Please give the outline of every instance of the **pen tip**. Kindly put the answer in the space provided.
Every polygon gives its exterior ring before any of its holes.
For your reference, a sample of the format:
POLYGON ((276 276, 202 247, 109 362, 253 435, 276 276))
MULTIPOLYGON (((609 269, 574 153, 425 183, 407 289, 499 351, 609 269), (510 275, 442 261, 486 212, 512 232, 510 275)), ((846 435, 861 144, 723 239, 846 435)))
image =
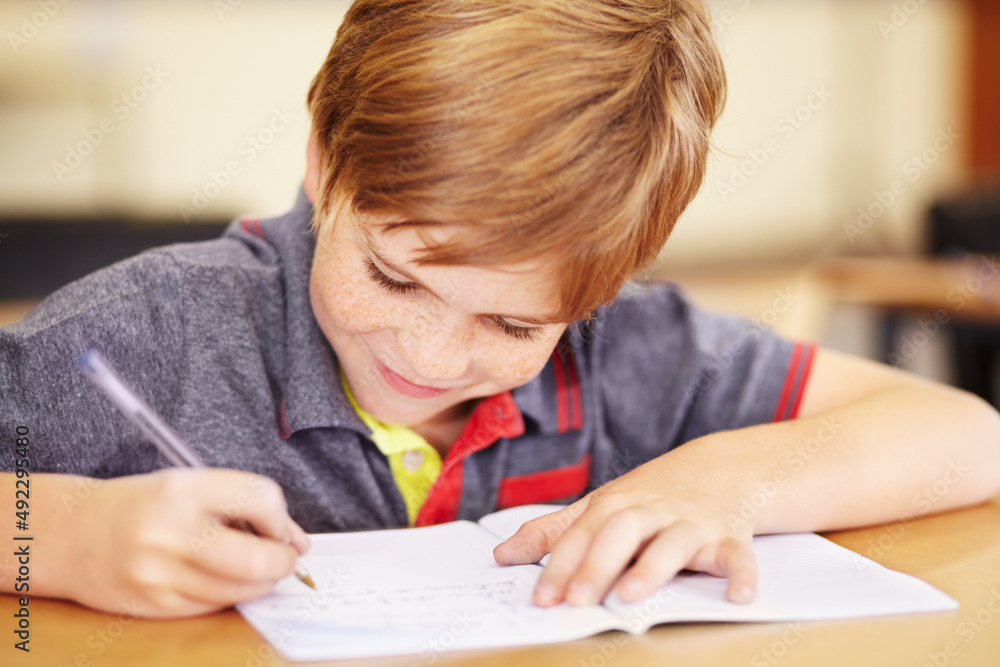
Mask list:
POLYGON ((315 590, 316 586, 310 575, 306 574, 298 574, 298 578, 304 583, 315 590))

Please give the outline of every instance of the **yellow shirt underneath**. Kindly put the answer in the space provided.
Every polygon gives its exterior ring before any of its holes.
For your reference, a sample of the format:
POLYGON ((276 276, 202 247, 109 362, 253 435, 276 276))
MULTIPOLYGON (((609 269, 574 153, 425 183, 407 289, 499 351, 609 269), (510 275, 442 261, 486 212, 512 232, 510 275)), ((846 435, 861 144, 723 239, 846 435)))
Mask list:
POLYGON ((409 524, 414 525, 417 516, 428 495, 429 490, 440 474, 442 463, 439 453, 421 436, 408 427, 399 425, 387 424, 377 420, 359 406, 351 392, 345 376, 341 371, 341 380, 345 393, 353 408, 360 418, 372 432, 372 439, 378 448, 388 459, 391 472, 406 506, 409 524))

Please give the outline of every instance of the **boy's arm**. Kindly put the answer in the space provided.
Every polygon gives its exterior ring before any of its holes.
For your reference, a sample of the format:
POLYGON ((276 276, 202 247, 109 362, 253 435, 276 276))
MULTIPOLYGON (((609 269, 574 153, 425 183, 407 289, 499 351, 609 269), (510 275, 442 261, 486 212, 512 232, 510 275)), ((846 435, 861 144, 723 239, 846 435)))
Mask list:
POLYGON ((617 579, 616 590, 625 600, 640 599, 686 568, 729 577, 729 599, 749 602, 756 587, 756 567, 749 543, 754 533, 830 530, 891 521, 983 501, 1000 491, 1000 414, 975 396, 874 363, 827 350, 818 350, 798 420, 716 433, 691 441, 609 483, 564 510, 529 523, 495 551, 499 563, 535 562, 547 552, 553 553, 534 595, 537 603, 547 605, 564 600, 584 605, 600 601, 617 579), (633 557, 636 563, 619 579, 633 557))
MULTIPOLYGON (((103 611, 136 616, 175 617, 207 613, 267 593, 278 579, 289 574, 308 545, 308 537, 288 516, 280 487, 269 479, 237 470, 174 470, 103 480, 63 474, 30 474, 28 528, 17 536, 32 536, 32 541, 8 541, 19 554, 0 561, 0 592, 70 599, 103 611), (227 520, 243 518, 257 529, 260 537, 227 526, 227 520)), ((17 479, 15 473, 0 473, 0 513, 12 528, 15 524, 17 479)))

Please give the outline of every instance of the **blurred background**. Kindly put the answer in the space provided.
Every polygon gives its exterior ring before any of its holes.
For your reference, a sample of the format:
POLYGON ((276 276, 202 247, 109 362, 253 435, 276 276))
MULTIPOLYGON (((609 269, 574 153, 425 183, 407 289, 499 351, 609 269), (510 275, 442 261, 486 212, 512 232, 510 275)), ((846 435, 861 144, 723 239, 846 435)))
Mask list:
MULTIPOLYGON (((993 254, 1000 242, 996 184, 1000 166, 1000 7, 985 0, 708 0, 728 67, 730 99, 715 136, 716 149, 704 187, 649 276, 679 282, 702 304, 764 321, 790 337, 808 338, 966 386, 992 398, 998 380, 994 353, 1000 284, 993 254)), ((312 76, 322 62, 349 2, 305 0, 4 0, 0 13, 0 320, 17 320, 38 299, 81 274, 154 244, 217 236, 225 223, 240 215, 264 216, 285 211, 295 198, 303 173, 307 125, 304 97, 312 76)))

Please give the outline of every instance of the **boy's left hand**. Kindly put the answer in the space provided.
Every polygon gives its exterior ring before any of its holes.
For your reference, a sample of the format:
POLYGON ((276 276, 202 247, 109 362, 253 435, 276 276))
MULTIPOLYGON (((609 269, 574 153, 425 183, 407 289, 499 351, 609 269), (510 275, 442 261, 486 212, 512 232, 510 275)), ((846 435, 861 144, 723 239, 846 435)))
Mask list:
POLYGON ((678 467, 668 453, 605 485, 570 506, 524 524, 517 533, 495 549, 494 556, 501 565, 534 563, 550 552, 550 559, 535 589, 534 602, 540 606, 552 606, 565 601, 575 605, 599 604, 612 587, 624 602, 634 602, 652 594, 684 568, 729 578, 727 598, 734 602, 749 603, 756 594, 757 563, 750 547, 754 527, 747 521, 731 527, 725 517, 739 516, 737 491, 715 493, 711 489, 720 479, 679 474, 678 467))

